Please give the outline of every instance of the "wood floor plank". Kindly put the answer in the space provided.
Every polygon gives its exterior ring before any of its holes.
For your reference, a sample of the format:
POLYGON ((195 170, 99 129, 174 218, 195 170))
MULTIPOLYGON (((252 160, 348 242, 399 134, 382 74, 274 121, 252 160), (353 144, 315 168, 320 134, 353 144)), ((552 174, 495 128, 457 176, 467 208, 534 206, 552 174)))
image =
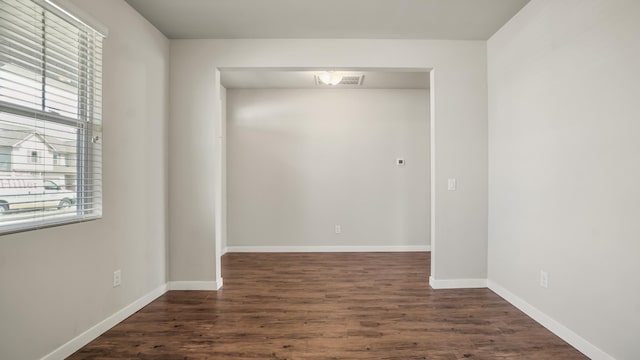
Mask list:
POLYGON ((554 359, 570 360, 587 358, 488 289, 450 290, 432 290, 428 284, 430 253, 378 253, 228 254, 223 257, 224 288, 217 292, 195 291, 170 291, 72 355, 69 359, 287 359, 291 360, 368 359, 394 360, 515 359, 521 360, 554 359))

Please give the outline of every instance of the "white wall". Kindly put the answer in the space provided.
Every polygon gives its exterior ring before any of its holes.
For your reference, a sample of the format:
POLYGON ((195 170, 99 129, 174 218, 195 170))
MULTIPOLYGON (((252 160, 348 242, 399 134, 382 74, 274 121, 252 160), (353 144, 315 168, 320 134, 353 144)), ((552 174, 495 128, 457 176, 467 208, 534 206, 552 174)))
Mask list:
POLYGON ((487 120, 486 43, 479 41, 381 40, 306 40, 177 40, 171 42, 171 57, 170 184, 170 281, 216 281, 216 276, 215 225, 215 192, 211 180, 216 178, 217 162, 219 158, 220 105, 216 100, 220 95, 218 68, 237 67, 262 68, 433 68, 431 89, 434 93, 432 107, 432 171, 432 197, 434 204, 432 227, 432 275, 437 279, 486 279, 487 189, 487 120), (449 177, 458 178, 458 191, 450 192, 445 189, 449 177))
POLYGON ((429 94, 427 90, 368 90, 356 89, 256 90, 230 89, 227 98, 228 247, 283 247, 354 246, 368 248, 426 249, 430 242, 429 110, 429 94), (401 167, 396 165, 396 158, 404 158, 407 164, 401 167), (335 234, 335 224, 341 225, 342 234, 335 234))
POLYGON ((123 1, 73 0, 77 5, 111 29, 104 45, 104 103, 103 162, 104 218, 100 220, 2 236, 0 242, 0 359, 31 360, 40 358, 149 292, 166 283, 167 144, 168 65, 169 45, 166 39, 123 1), (112 288, 112 271, 122 269, 122 286, 112 288))
POLYGON ((633 0, 533 0, 488 42, 489 100, 489 277, 491 282, 527 303, 574 333, 569 335, 594 359, 605 358, 607 353, 618 359, 637 359, 640 352, 639 336, 640 332, 640 240, 640 108, 638 102, 640 85, 640 2, 633 0), (537 284, 540 269, 549 273, 549 286, 546 290, 537 284))

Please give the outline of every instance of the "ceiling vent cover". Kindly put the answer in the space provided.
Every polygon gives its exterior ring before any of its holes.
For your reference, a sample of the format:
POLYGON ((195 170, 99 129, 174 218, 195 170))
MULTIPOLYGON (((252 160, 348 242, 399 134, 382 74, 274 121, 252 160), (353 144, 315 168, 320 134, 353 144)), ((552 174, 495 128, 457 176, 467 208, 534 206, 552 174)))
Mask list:
MULTIPOLYGON (((333 86, 361 86, 363 83, 364 78, 364 74, 360 74, 358 75, 343 75, 341 80, 338 84, 333 86)), ((324 83, 320 80, 318 75, 315 75, 315 79, 316 85, 321 86, 331 86, 324 83)))
POLYGON ((347 76, 344 76, 339 84, 340 85, 354 85, 358 86, 362 85, 363 79, 364 79, 364 75, 351 75, 347 76))

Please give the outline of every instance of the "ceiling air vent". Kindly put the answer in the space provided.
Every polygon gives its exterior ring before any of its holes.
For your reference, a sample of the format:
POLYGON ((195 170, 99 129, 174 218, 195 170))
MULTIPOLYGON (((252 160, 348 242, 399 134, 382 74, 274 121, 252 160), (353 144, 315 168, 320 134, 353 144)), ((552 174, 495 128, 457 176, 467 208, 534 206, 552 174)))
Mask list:
POLYGON ((316 76, 315 74, 315 81, 316 85, 321 86, 361 86, 363 83, 364 78, 364 74, 359 74, 361 75, 343 75, 341 80, 338 84, 334 85, 328 85, 322 82, 317 74, 316 76))
POLYGON ((344 76, 339 84, 340 85, 358 85, 356 86, 362 85, 363 79, 364 79, 364 75, 358 75, 352 76, 354 75, 350 75, 348 76, 344 76))

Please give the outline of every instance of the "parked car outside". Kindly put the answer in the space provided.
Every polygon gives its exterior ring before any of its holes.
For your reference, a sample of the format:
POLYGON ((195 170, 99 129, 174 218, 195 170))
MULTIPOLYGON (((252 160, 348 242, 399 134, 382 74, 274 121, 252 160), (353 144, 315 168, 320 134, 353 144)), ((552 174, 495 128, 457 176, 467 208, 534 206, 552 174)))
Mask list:
POLYGON ((39 209, 62 209, 70 207, 76 203, 76 192, 65 189, 53 180, 34 178, 0 178, 0 214, 39 209))

